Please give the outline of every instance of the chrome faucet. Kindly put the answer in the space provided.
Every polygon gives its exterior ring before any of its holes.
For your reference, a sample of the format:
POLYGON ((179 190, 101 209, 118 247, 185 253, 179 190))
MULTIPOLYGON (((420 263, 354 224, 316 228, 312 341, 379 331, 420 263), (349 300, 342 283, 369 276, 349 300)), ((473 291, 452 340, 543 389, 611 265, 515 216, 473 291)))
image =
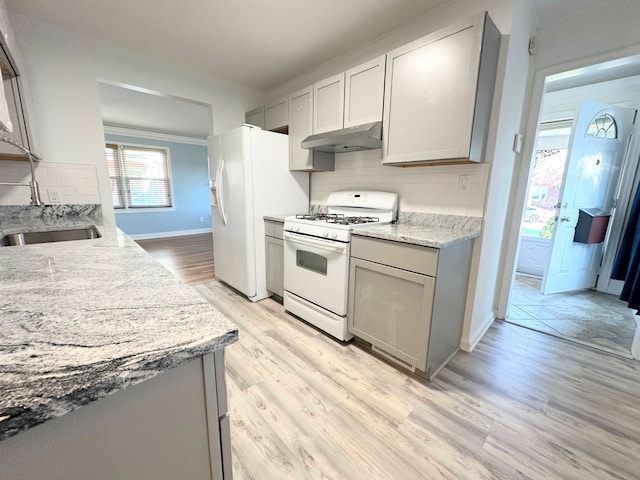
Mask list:
POLYGON ((30 165, 31 181, 27 183, 7 182, 0 182, 0 185, 19 186, 26 186, 30 187, 31 193, 31 206, 39 206, 44 205, 40 196, 39 186, 35 178, 34 160, 31 151, 16 141, 3 135, 4 136, 0 136, 0 141, 12 145, 25 153, 28 157, 29 163, 30 165))

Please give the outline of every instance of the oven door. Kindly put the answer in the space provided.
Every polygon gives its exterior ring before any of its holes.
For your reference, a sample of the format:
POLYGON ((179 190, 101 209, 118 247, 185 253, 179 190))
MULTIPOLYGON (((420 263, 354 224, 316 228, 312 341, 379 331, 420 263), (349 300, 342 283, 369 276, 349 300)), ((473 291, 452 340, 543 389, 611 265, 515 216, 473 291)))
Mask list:
POLYGON ((346 316, 347 302, 347 284, 349 244, 290 232, 284 232, 284 286, 286 290, 341 316, 346 316))

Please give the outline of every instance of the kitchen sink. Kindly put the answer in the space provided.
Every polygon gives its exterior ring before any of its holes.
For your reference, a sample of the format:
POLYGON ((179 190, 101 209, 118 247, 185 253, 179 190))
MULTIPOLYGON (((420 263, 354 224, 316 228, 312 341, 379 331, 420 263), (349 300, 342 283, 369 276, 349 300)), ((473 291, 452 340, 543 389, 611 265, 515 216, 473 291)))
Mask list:
POLYGON ((10 234, 5 236, 0 239, 0 246, 9 246, 68 241, 100 238, 101 236, 97 229, 93 226, 88 228, 64 230, 53 231, 31 232, 25 232, 10 234))

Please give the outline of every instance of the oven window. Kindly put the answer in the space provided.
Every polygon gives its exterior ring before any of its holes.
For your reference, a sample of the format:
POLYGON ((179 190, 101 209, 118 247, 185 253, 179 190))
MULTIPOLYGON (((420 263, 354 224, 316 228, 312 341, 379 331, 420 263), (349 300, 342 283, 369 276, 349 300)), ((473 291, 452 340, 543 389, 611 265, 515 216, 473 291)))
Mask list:
POLYGON ((317 254, 310 252, 302 250, 296 250, 296 265, 322 275, 327 275, 327 258, 317 254))

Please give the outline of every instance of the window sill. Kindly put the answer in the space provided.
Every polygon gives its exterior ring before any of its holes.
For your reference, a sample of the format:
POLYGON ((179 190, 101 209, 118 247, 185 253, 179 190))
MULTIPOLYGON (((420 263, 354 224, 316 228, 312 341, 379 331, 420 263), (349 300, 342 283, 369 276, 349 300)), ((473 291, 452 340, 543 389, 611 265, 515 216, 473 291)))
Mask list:
POLYGON ((136 208, 118 209, 114 209, 116 215, 123 214, 151 213, 158 212, 171 212, 177 209, 174 207, 151 207, 149 208, 136 208))

